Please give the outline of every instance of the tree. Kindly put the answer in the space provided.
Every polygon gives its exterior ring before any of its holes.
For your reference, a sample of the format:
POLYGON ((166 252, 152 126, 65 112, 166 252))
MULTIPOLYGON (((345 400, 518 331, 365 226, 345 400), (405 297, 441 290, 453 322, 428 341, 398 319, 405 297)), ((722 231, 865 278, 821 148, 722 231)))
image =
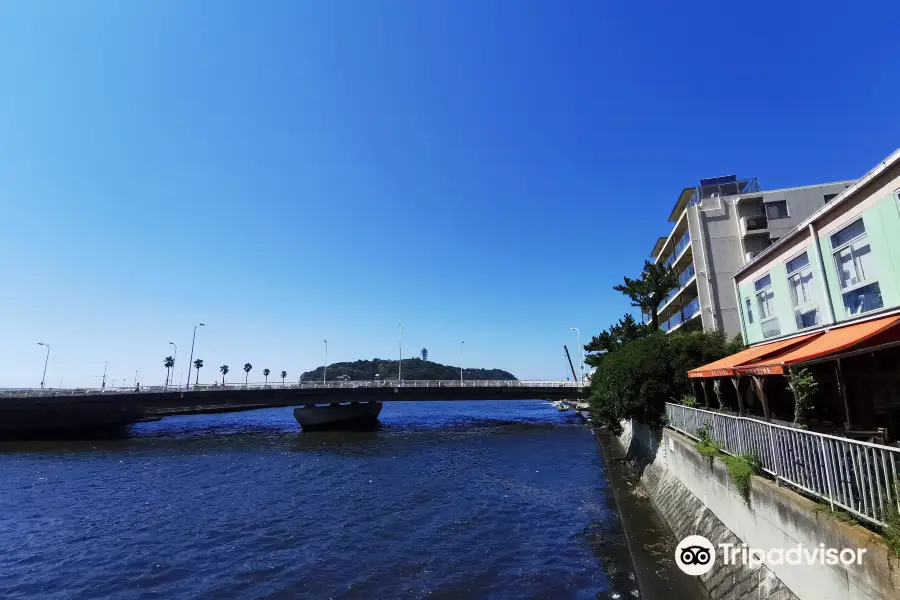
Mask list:
POLYGON ((627 314, 607 330, 592 338, 590 342, 584 346, 585 352, 589 353, 585 358, 585 363, 595 368, 599 367, 603 359, 607 354, 620 348, 627 343, 647 336, 651 331, 647 324, 637 323, 632 315, 627 314))
POLYGON ((795 400, 794 425, 800 427, 805 428, 807 415, 809 411, 813 406, 812 400, 818 388, 818 383, 813 375, 806 367, 798 371, 790 368, 787 377, 787 381, 795 400))
POLYGON ((423 361, 427 361, 428 359, 428 352, 427 348, 422 348, 421 353, 421 357, 423 361))
POLYGON ((677 288, 679 284, 677 275, 674 270, 668 268, 661 264, 646 261, 640 279, 624 278, 624 284, 615 286, 612 288, 631 298, 632 306, 639 307, 643 312, 651 315, 649 326, 651 330, 655 331, 659 329, 658 314, 658 309, 670 291, 677 288))
POLYGON ((267 387, 267 379, 271 372, 268 368, 264 368, 263 372, 265 379, 265 386, 263 387, 267 387))
POLYGON ((223 388, 225 385, 225 377, 229 371, 229 366, 227 365, 223 365, 219 367, 222 374, 222 382, 223 388))
POLYGON ((199 374, 200 370, 203 366, 203 360, 199 358, 195 359, 193 364, 196 369, 197 373, 195 380, 195 387, 198 383, 199 379, 199 374))
POLYGON ((287 376, 287 372, 284 370, 282 370, 280 374, 283 382, 283 388, 285 383, 285 379, 287 376))
POLYGON ((689 370, 730 355, 740 342, 728 339, 722 331, 697 331, 668 333, 654 332, 643 338, 628 342, 614 351, 605 355, 591 383, 590 408, 593 422, 606 427, 616 436, 622 432, 621 421, 630 419, 658 428, 664 424, 666 402, 677 403, 688 394, 692 395, 692 384, 686 374, 689 370))
POLYGON ((168 385, 170 378, 170 372, 174 365, 174 358, 171 356, 167 356, 164 360, 164 365, 167 369, 166 382, 166 389, 168 385))
POLYGON ((249 374, 249 373, 252 369, 252 365, 249 363, 245 363, 243 369, 245 373, 245 387, 246 387, 249 374))

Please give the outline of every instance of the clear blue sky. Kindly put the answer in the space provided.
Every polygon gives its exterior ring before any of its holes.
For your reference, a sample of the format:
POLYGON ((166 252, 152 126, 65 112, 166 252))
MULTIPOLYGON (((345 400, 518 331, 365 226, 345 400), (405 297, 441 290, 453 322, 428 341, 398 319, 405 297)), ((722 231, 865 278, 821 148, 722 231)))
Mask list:
POLYGON ((326 337, 330 361, 397 357, 398 323, 403 322, 405 356, 427 347, 433 360, 456 365, 464 338, 466 365, 505 368, 521 378, 562 378, 567 374, 562 344, 575 348, 574 325, 588 338, 630 309, 611 286, 639 271, 657 236, 668 234, 667 216, 681 188, 709 175, 757 176, 768 189, 858 177, 900 144, 900 62, 897 2, 796 5, 790 2, 702 3, 449 1, 89 2, 7 2, 0 5, 0 253, 0 386, 37 385, 44 365, 40 340, 52 345, 47 385, 97 383, 107 359, 111 378, 138 377, 142 384, 162 383, 169 340, 179 344, 179 372, 185 371, 193 323, 204 321, 195 352, 206 364, 200 378, 209 382, 225 362, 236 379, 243 363, 296 375, 321 364, 326 337))

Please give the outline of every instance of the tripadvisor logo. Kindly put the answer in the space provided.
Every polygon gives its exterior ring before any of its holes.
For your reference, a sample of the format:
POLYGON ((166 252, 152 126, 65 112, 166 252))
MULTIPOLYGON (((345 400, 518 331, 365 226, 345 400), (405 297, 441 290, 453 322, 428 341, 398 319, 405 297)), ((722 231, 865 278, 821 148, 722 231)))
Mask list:
MULTIPOLYGON (((811 548, 805 547, 801 544, 788 548, 773 548, 766 550, 748 547, 746 544, 720 543, 718 547, 721 554, 723 565, 743 564, 752 570, 764 564, 772 566, 781 565, 861 565, 866 548, 845 548, 840 550, 833 548, 826 548, 825 544, 819 544, 811 548)), ((676 546, 675 557, 677 566, 686 574, 696 576, 702 575, 710 571, 714 565, 716 557, 716 547, 703 536, 693 535, 685 538, 676 546)))
POLYGON ((715 549, 713 545, 709 540, 702 536, 696 535, 685 537, 676 547, 675 556, 676 564, 682 571, 689 575, 697 576, 705 574, 712 569, 715 561, 715 549))

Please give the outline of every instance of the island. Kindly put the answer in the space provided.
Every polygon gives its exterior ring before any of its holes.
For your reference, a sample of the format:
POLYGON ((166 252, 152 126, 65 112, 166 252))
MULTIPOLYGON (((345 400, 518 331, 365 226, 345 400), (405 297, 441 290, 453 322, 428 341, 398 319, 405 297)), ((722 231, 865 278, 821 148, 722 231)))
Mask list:
MULTIPOLYGON (((396 380, 398 376, 398 360, 371 359, 352 362, 340 362, 327 365, 326 381, 354 381, 396 380)), ((417 358, 410 358, 402 360, 402 376, 404 380, 460 380, 460 368, 417 358)), ((516 377, 507 371, 496 369, 462 368, 463 380, 517 381, 516 377)), ((301 375, 301 381, 321 381, 323 377, 323 366, 314 370, 305 372, 301 375)))

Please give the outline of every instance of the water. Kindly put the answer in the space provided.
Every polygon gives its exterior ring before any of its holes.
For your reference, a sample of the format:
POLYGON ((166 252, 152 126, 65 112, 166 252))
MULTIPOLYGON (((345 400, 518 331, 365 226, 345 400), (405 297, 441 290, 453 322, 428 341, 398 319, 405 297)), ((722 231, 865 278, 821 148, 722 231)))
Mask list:
POLYGON ((263 598, 630 598, 636 595, 621 526, 610 499, 602 459, 590 430, 543 402, 385 403, 380 431, 364 433, 301 433, 290 408, 171 418, 134 426, 128 439, 95 441, 0 444, 0 598, 92 599, 263 598))

